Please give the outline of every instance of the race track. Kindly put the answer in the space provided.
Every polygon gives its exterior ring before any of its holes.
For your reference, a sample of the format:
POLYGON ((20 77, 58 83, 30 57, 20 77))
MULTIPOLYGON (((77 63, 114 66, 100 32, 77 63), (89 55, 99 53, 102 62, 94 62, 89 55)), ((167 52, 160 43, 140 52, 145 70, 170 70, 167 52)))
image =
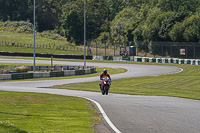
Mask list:
MULTIPOLYGON (((4 82, 0 82, 0 90, 10 91, 29 92, 35 92, 55 94, 84 97, 89 98, 96 101, 101 104, 102 107, 107 115, 118 130, 123 133, 198 133, 200 130, 200 112, 199 114, 200 106, 200 102, 196 100, 191 100, 179 98, 158 96, 140 96, 117 94, 111 94, 111 93, 107 96, 102 96, 100 92, 89 92, 69 90, 54 89, 36 88, 39 87, 44 87, 56 85, 61 84, 66 84, 84 82, 95 81, 99 80, 99 77, 89 77, 85 78, 71 79, 56 80, 34 81, 22 81, 4 82)), ((182 71, 181 69, 174 67, 151 65, 141 65, 127 64, 87 63, 87 65, 105 67, 120 68, 124 68, 128 70, 126 73, 111 75, 113 80, 114 79, 144 76, 152 76, 165 74, 169 74, 182 71)), ((0 62, 25 63, 32 63, 33 61, 29 60, 11 59, 0 59, 0 62)), ((54 64, 75 65, 83 65, 83 62, 75 62, 55 61, 54 64)), ((41 61, 41 60, 36 63, 50 64, 50 61, 41 61)))

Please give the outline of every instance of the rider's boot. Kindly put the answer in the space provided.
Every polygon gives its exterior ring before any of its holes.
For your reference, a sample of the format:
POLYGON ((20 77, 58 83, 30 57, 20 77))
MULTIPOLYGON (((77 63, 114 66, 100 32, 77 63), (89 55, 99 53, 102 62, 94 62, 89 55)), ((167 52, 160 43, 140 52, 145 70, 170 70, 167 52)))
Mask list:
POLYGON ((101 84, 99 84, 100 90, 103 90, 101 88, 101 84))

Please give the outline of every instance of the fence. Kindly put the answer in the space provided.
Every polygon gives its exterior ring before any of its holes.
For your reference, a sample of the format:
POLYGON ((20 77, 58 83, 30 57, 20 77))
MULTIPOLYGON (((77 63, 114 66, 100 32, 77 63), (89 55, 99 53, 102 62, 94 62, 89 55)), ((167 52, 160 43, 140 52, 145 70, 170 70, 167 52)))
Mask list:
MULTIPOLYGON (((53 68, 50 66, 37 66, 36 69, 37 71, 41 70, 44 71, 44 70, 48 72, 42 72, 24 73, 13 73, 13 71, 10 71, 10 74, 0 74, 0 80, 16 80, 23 79, 40 78, 58 77, 68 76, 81 75, 91 74, 96 72, 96 67, 90 66, 88 66, 85 70, 83 66, 54 66, 53 68), (53 69, 55 70, 53 71, 49 71, 53 69)), ((28 66, 28 70, 31 71, 33 70, 33 66, 28 66)), ((0 66, 1 67, 7 67, 5 66, 0 66)))
POLYGON ((97 42, 90 42, 89 46, 93 47, 93 49, 92 49, 95 56, 124 56, 127 51, 127 56, 130 55, 131 51, 131 47, 135 47, 136 48, 136 52, 132 55, 135 56, 155 57, 162 57, 181 58, 191 58, 195 59, 200 58, 200 43, 196 42, 145 42, 141 41, 131 42, 114 42, 110 43, 106 42, 99 42, 95 41, 97 42))
MULTIPOLYGON (((36 48, 52 49, 57 50, 72 51, 84 51, 84 48, 77 47, 75 46, 70 47, 64 46, 57 46, 54 44, 55 45, 49 44, 48 45, 42 44, 44 45, 39 44, 35 44, 35 49, 36 48)), ((7 46, 20 47, 33 48, 34 46, 33 44, 20 43, 10 42, 4 41, 0 41, 0 46, 7 46)))
MULTIPOLYGON (((112 42, 92 41, 88 41, 87 44, 86 53, 87 55, 104 56, 118 56, 131 55, 131 52, 133 52, 132 55, 140 56, 153 57, 162 57, 181 58, 194 58, 192 59, 200 58, 200 43, 196 42, 145 42, 141 41, 131 42, 118 42, 116 41, 112 42), (135 54, 131 49, 132 47, 136 48, 135 54)), ((84 51, 84 48, 75 46, 73 47, 60 46, 50 45, 40 45, 36 44, 36 48, 41 48, 52 49, 70 51, 84 51)), ((22 47, 33 48, 33 44, 16 43, 12 43, 3 41, 0 41, 0 46, 9 46, 22 47)))
POLYGON ((148 56, 150 55, 154 57, 163 57, 180 58, 191 58, 195 59, 200 58, 200 43, 196 42, 137 42, 136 45, 138 53, 140 50, 140 54, 143 53, 143 56, 148 56))

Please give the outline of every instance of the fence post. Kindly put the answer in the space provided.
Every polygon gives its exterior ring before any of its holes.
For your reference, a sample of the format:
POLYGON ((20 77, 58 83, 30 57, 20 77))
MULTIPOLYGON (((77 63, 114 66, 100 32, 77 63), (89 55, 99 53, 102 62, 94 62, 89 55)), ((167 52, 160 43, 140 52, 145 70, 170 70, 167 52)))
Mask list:
POLYGON ((105 57, 106 55, 106 42, 105 44, 105 57))
POLYGON ((145 41, 145 57, 147 57, 147 43, 145 41))
POLYGON ((163 42, 162 45, 162 59, 164 54, 163 53, 163 42))
POLYGON ((187 49, 188 49, 186 44, 186 59, 187 57, 188 53, 187 55, 188 51, 187 49))
POLYGON ((96 43, 96 57, 97 55, 97 41, 95 41, 96 43))
POLYGON ((128 42, 129 46, 129 50, 128 54, 130 57, 130 42, 128 42))
POLYGON ((195 50, 196 52, 195 45, 194 43, 194 59, 196 59, 196 53, 195 50))
POLYGON ((155 44, 153 42, 153 47, 154 51, 153 49, 154 53, 153 51, 154 54, 154 58, 155 56, 155 44))
POLYGON ((51 71, 53 71, 53 56, 51 56, 51 71))
POLYGON ((114 57, 115 55, 115 41, 114 43, 114 57))
POLYGON ((136 56, 138 56, 138 41, 136 44, 136 56))
POLYGON ((170 56, 172 59, 172 51, 173 43, 171 43, 171 47, 170 56))

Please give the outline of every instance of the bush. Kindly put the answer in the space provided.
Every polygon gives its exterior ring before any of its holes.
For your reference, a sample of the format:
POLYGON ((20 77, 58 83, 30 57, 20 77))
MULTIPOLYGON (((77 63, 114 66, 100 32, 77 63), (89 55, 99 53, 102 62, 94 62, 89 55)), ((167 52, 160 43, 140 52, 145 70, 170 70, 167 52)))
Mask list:
POLYGON ((25 66, 20 66, 18 67, 17 67, 12 70, 16 71, 20 72, 18 73, 28 72, 28 68, 25 66))
POLYGON ((19 66, 12 65, 8 66, 0 66, 0 74, 3 74, 3 71, 6 70, 7 72, 12 71, 18 71, 19 73, 28 72, 28 68, 25 66, 19 66))
POLYGON ((0 22, 0 27, 4 27, 4 30, 8 31, 12 31, 22 33, 33 33, 33 24, 28 21, 7 21, 5 22, 0 22))
POLYGON ((49 31, 44 31, 40 33, 37 33, 42 37, 43 37, 55 40, 67 41, 67 39, 66 38, 62 36, 57 33, 57 30, 47 30, 49 31))

